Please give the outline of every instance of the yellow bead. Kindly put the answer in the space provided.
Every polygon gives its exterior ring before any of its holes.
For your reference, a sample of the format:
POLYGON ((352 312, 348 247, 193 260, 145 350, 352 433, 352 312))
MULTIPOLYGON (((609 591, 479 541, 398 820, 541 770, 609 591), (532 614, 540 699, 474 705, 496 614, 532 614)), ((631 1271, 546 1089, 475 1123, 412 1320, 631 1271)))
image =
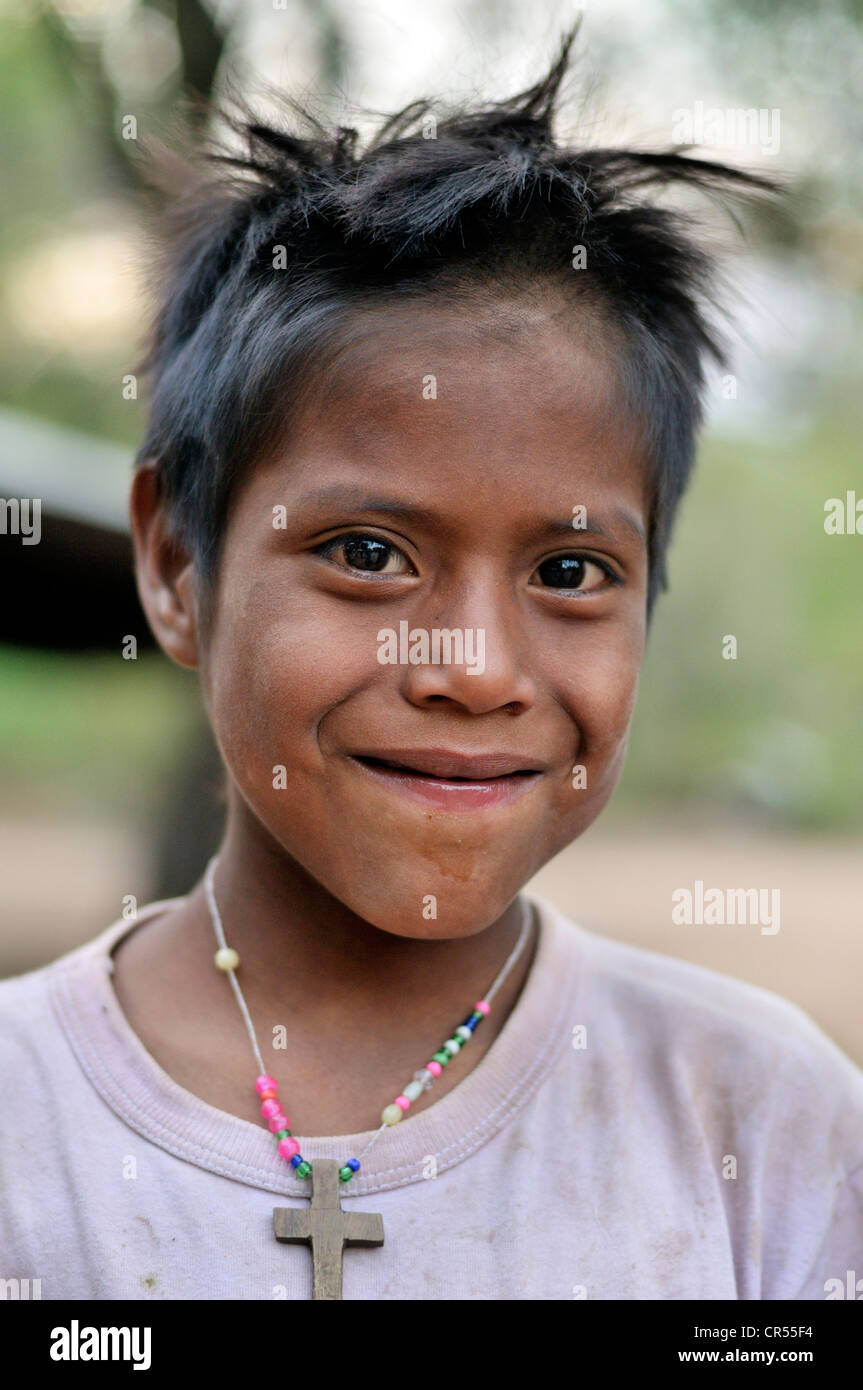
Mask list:
POLYGON ((238 967, 240 962, 238 953, 232 948, 228 947, 224 947, 219 949, 215 954, 214 959, 216 967, 223 971, 233 970, 238 967))
POLYGON ((381 1119, 383 1123, 390 1126, 395 1124, 402 1119, 403 1111, 398 1105, 389 1104, 382 1110, 381 1119))

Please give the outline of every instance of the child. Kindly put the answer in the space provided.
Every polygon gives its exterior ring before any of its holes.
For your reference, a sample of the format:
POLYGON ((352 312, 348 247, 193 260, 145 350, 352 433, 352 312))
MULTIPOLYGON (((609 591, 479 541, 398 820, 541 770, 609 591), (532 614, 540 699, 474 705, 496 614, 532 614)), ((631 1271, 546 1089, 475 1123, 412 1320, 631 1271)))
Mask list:
POLYGON ((139 591, 156 637, 174 662, 195 669, 228 776, 228 824, 216 859, 187 897, 150 904, 51 966, 0 986, 3 1074, 14 1079, 0 1142, 5 1272, 42 1280, 43 1299, 822 1299, 860 1263, 863 1246, 863 1075, 799 1010, 771 994, 691 965, 590 935, 520 888, 599 816, 620 776, 650 616, 661 588, 671 523, 691 469, 706 355, 721 353, 704 313, 711 266, 683 218, 646 200, 644 190, 673 181, 721 194, 769 191, 767 181, 676 153, 560 149, 551 126, 570 39, 547 78, 512 101, 436 121, 422 102, 389 119, 362 154, 351 130, 293 135, 248 120, 246 152, 231 153, 181 201, 149 358, 152 410, 131 493, 139 591))

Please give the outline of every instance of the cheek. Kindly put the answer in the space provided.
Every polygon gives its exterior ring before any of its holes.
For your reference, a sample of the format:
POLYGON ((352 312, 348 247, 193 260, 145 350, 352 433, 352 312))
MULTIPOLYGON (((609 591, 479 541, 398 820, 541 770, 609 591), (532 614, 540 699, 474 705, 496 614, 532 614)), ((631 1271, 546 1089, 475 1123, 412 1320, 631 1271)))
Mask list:
POLYGON ((244 792, 255 788, 272 795, 273 767, 285 764, 294 775, 311 774, 321 765, 317 736, 320 719, 381 671, 376 662, 378 617, 348 609, 334 623, 332 611, 324 612, 321 601, 304 594, 302 600, 268 580, 258 579, 244 587, 235 580, 227 584, 222 594, 208 664, 208 706, 216 736, 230 770, 244 792))
POLYGON ((580 695, 583 714, 580 721, 588 755, 603 760, 613 755, 614 751, 625 738, 634 708, 641 665, 640 653, 609 654, 592 662, 584 674, 580 695))
POLYGON ((643 650, 643 634, 634 628, 632 632, 623 631, 619 641, 609 644, 598 632, 580 640, 565 672, 558 669, 557 697, 571 721, 575 742, 572 764, 583 768, 586 786, 572 785, 572 778, 563 793, 561 807, 570 825, 582 830, 598 814, 611 796, 623 768, 629 727, 635 705, 643 650))

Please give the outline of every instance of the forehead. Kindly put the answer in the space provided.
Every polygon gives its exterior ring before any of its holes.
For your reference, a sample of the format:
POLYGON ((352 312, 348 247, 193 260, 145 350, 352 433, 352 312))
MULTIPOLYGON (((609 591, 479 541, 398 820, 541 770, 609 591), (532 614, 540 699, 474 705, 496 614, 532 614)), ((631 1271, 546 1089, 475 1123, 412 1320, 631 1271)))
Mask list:
POLYGON ((381 473, 414 487, 500 506, 532 494, 560 493, 564 501, 574 489, 623 492, 645 515, 649 488, 641 426, 626 411, 616 360, 620 348, 612 332, 586 300, 545 291, 445 301, 428 296, 354 314, 318 371, 312 368, 289 439, 276 453, 299 476, 337 468, 367 478, 381 473))

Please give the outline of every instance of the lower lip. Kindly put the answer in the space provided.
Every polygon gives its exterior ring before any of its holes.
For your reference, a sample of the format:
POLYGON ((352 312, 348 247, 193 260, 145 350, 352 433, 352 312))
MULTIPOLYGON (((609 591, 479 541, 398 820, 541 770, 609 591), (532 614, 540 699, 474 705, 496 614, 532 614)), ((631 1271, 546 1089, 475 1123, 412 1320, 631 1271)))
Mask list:
POLYGON ((436 809, 448 811, 474 811, 509 803, 523 795, 537 783, 541 774, 537 773, 502 777, 484 781, 446 781, 382 766, 375 766, 353 759, 364 771, 391 790, 436 809))

